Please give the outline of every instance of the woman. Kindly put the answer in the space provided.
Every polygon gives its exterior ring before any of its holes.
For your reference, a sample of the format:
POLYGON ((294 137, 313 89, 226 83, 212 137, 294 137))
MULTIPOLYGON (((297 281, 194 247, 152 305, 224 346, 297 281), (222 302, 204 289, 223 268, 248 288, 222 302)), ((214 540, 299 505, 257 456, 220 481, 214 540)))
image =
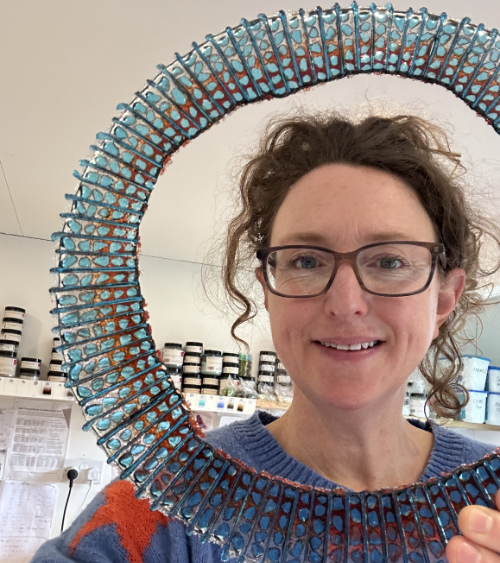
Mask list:
MULTIPOLYGON (((251 419, 209 433, 206 440, 251 466, 308 485, 359 491, 401 486, 440 475, 464 463, 474 462, 494 449, 430 422, 408 421, 401 416, 407 379, 419 365, 431 387, 436 413, 453 417, 462 406, 451 383, 459 371, 453 360, 458 357, 457 336, 467 313, 481 310, 481 300, 474 292, 483 273, 477 261, 483 233, 492 234, 500 245, 498 228, 473 213, 447 164, 457 169, 460 157, 450 151, 440 129, 420 119, 403 115, 392 119, 372 117, 355 124, 335 115, 300 117, 271 125, 259 151, 244 169, 241 182, 242 210, 229 227, 224 277, 228 292, 243 309, 232 330, 256 314, 256 308, 238 285, 239 266, 256 252, 260 262, 255 275, 262 286, 275 346, 295 385, 292 407, 279 419, 258 411, 251 419), (443 354, 451 360, 448 374, 437 376, 433 358, 443 354)), ((220 548, 186 535, 183 524, 150 511, 147 501, 134 499, 131 484, 119 481, 107 487, 62 536, 45 544, 34 558, 33 563, 68 561, 215 562, 221 559, 220 548)), ((446 555, 451 563, 500 562, 500 513, 474 505, 460 512, 459 524, 464 537, 456 536, 447 544, 446 555)))

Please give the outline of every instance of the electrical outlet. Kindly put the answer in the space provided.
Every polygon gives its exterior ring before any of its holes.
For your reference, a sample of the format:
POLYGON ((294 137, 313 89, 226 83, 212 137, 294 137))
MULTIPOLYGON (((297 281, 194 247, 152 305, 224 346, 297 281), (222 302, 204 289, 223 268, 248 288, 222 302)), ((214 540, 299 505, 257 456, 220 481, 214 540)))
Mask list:
POLYGON ((74 467, 78 469, 79 474, 75 482, 77 484, 90 483, 92 480, 95 485, 102 484, 102 477, 104 462, 85 458, 67 458, 65 462, 62 481, 67 481, 66 473, 69 467, 74 467))

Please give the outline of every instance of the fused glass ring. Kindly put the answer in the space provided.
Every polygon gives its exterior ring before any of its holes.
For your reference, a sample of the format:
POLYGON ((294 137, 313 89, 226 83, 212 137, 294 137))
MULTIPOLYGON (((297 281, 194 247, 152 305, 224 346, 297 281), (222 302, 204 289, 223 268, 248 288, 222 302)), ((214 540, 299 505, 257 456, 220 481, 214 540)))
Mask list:
POLYGON ((500 120, 500 43, 497 30, 431 13, 426 10, 398 12, 391 5, 360 7, 356 5, 261 16, 215 35, 166 66, 127 103, 122 104, 107 133, 99 133, 87 160, 81 161, 76 194, 67 195, 72 210, 62 214, 63 228, 52 236, 58 244, 57 286, 52 291, 68 382, 86 418, 84 429, 93 431, 109 459, 135 486, 137 496, 148 498, 152 507, 185 522, 188 532, 222 545, 222 558, 236 557, 240 561, 364 562, 403 561, 426 563, 445 561, 445 546, 451 536, 458 534, 457 515, 464 506, 475 503, 494 508, 493 498, 500 485, 500 458, 497 452, 441 478, 391 490, 356 493, 311 488, 255 471, 208 445, 157 356, 139 282, 138 257, 140 223, 161 170, 177 150, 237 108, 261 100, 288 96, 307 87, 361 73, 384 73, 443 85, 476 111, 498 132, 500 120))

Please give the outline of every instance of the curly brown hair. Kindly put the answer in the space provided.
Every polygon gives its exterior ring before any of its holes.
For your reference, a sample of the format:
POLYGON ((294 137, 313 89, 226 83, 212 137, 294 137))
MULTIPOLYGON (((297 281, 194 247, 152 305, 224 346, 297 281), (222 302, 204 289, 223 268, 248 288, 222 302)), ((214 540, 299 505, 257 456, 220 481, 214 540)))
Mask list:
POLYGON ((464 387, 455 382, 463 367, 459 346, 477 340, 464 334, 464 327, 470 315, 478 316, 488 303, 482 290, 492 287, 491 282, 481 286, 481 280, 500 270, 500 259, 490 268, 486 268, 480 259, 480 252, 488 235, 494 241, 495 253, 500 247, 500 230, 492 220, 479 213, 469 201, 459 179, 465 172, 458 153, 452 151, 443 129, 419 117, 408 115, 390 117, 370 116, 356 123, 334 112, 319 114, 301 114, 288 118, 276 118, 271 120, 256 152, 243 168, 240 181, 240 211, 229 223, 226 240, 223 273, 224 285, 233 309, 239 315, 231 329, 233 338, 248 348, 247 343, 235 333, 237 328, 257 315, 257 302, 248 295, 248 285, 243 282, 241 271, 253 261, 257 250, 269 246, 273 221, 290 188, 304 175, 322 165, 337 163, 376 168, 392 174, 402 180, 413 189, 430 217, 439 240, 446 247, 447 263, 446 270, 439 269, 438 274, 443 280, 447 271, 457 267, 464 268, 466 275, 465 288, 455 309, 441 327, 419 367, 431 389, 428 396, 438 417, 454 418, 464 405, 457 392, 460 388, 468 403, 469 395, 464 387), (449 367, 438 370, 438 360, 441 356, 449 360, 449 367))

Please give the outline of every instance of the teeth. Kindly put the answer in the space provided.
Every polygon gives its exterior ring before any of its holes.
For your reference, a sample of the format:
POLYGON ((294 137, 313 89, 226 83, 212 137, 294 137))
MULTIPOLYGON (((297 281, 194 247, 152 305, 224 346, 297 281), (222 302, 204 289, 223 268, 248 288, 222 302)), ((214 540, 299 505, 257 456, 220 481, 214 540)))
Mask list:
POLYGON ((345 351, 349 350, 356 351, 373 347, 377 341, 373 341, 369 342, 347 345, 338 345, 333 343, 327 342, 321 342, 322 345, 326 347, 332 347, 341 350, 345 351))

